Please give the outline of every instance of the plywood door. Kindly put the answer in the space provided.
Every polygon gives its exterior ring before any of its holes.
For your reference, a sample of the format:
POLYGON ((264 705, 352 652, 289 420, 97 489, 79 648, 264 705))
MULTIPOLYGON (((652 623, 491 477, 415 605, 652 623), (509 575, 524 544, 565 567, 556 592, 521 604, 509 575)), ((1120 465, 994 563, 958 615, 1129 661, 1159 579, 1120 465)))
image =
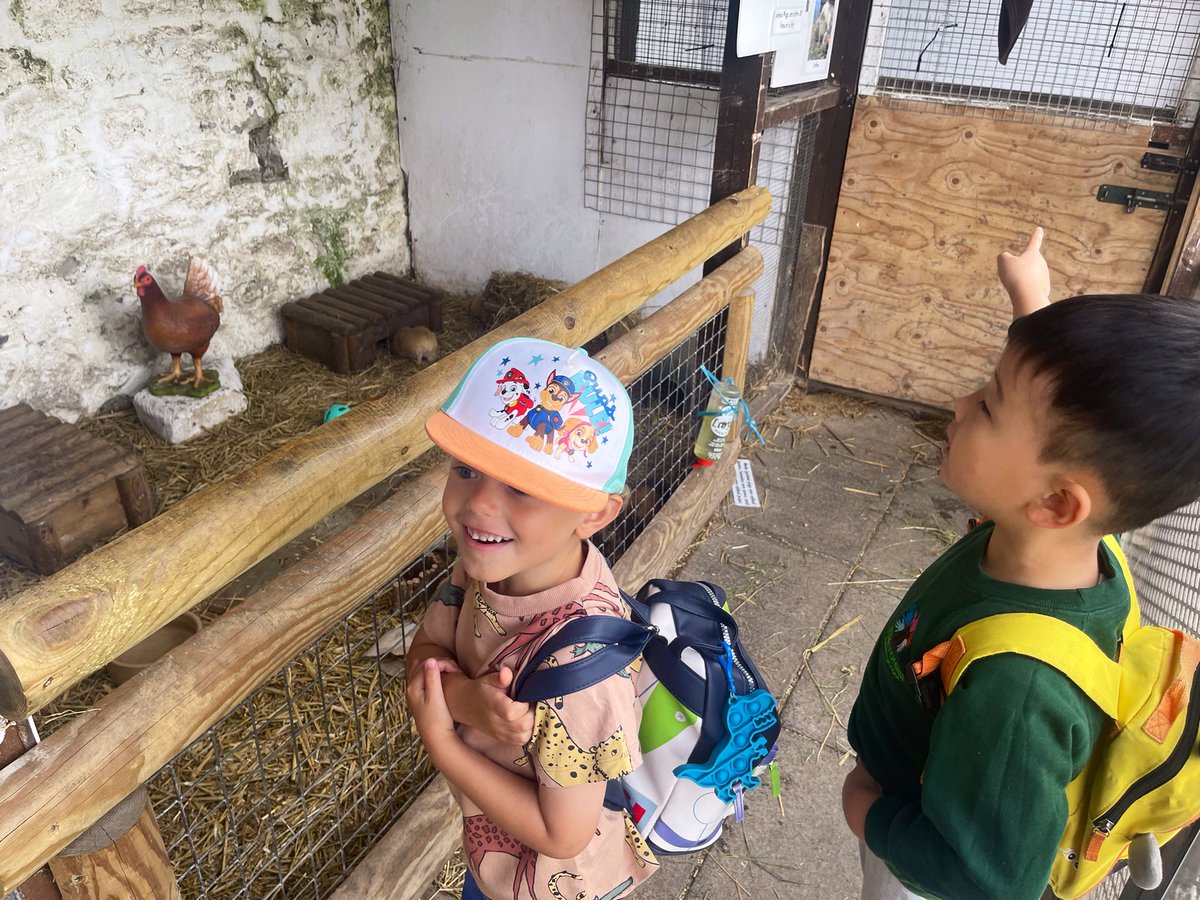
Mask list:
POLYGON ((855 112, 810 369, 810 379, 892 398, 944 407, 986 378, 1001 346, 1010 314, 1007 299, 995 276, 995 256, 1004 249, 1020 249, 1034 224, 1048 231, 1043 251, 1051 270, 1054 298, 1084 293, 1140 291, 1166 213, 1143 208, 1128 214, 1122 206, 1095 200, 1097 188, 1106 183, 1171 192, 1175 177, 1139 167, 1149 139, 1149 127, 1107 126, 1103 129, 997 120, 995 112, 957 108, 934 112, 885 108, 876 100, 864 98, 855 112))

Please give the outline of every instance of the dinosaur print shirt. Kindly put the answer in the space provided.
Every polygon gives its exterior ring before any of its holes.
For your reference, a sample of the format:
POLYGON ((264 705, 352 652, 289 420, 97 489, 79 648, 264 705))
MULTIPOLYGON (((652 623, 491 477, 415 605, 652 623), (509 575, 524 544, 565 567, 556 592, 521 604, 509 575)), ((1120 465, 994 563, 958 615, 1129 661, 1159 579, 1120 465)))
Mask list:
MULTIPOLYGON (((541 593, 522 597, 503 596, 478 583, 470 582, 459 566, 428 608, 422 627, 431 640, 452 650, 462 672, 476 678, 507 665, 517 674, 528 665, 545 666, 568 662, 590 652, 588 645, 574 645, 543 661, 537 648, 567 620, 584 615, 629 616, 614 578, 598 550, 590 543, 580 577, 541 593)), ((622 672, 584 690, 536 704, 533 737, 527 746, 501 744, 473 728, 458 726, 463 742, 495 762, 546 787, 611 781, 630 771, 642 762, 637 740, 641 714, 636 692, 637 662, 622 672)), ((626 897, 658 867, 652 853, 625 813, 603 808, 593 841, 574 859, 557 859, 542 855, 501 831, 468 798, 459 796, 464 818, 464 856, 482 892, 492 900, 615 900, 626 897)))

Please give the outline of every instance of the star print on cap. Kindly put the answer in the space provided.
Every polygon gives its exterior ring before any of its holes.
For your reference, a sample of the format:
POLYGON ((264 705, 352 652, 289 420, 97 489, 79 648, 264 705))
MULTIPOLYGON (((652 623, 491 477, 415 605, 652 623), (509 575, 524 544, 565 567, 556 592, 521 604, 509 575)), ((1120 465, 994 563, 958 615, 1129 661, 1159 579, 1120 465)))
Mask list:
POLYGON ((602 510, 610 495, 623 491, 633 439, 632 412, 628 393, 615 376, 583 350, 533 338, 517 338, 496 343, 475 362, 440 409, 425 423, 426 430, 435 444, 461 462, 515 488, 557 506, 578 511, 602 510))

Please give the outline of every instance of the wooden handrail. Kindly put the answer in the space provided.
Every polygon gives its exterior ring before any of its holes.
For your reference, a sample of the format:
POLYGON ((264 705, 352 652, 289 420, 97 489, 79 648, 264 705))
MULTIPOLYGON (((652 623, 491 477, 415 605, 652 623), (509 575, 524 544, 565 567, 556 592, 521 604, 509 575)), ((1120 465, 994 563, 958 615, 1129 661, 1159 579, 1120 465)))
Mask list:
MULTIPOLYGON (((0 782, 0 895, 10 890, 158 770, 369 594, 424 550, 445 528, 440 514, 441 472, 429 471, 404 486, 143 673, 111 692, 98 703, 96 711, 76 718, 8 768, 0 782)), ((753 282, 762 271, 762 256, 750 247, 677 298, 598 356, 622 381, 630 382, 753 282)), ((464 371, 480 350, 474 344, 455 353, 464 371)))
POLYGON ((324 517, 398 469, 431 446, 422 426, 426 417, 477 356, 496 340, 528 334, 568 344, 582 343, 749 230, 767 215, 771 199, 765 188, 752 187, 718 203, 469 345, 409 378, 402 393, 395 390, 317 428, 227 480, 188 497, 166 512, 8 600, 0 624, 0 714, 12 719, 26 717, 324 517))

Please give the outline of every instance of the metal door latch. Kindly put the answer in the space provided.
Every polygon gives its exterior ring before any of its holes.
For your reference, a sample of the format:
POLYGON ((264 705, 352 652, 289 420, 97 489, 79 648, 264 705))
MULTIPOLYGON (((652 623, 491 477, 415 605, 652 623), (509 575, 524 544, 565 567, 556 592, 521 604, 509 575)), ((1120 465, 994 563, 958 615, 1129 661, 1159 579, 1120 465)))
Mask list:
POLYGON ((1101 202, 1120 204, 1124 206, 1127 213, 1132 213, 1139 207, 1143 207, 1158 210, 1170 210, 1175 204, 1174 194, 1167 192, 1151 191, 1130 187, 1106 184, 1102 184, 1098 189, 1096 199, 1101 202))

